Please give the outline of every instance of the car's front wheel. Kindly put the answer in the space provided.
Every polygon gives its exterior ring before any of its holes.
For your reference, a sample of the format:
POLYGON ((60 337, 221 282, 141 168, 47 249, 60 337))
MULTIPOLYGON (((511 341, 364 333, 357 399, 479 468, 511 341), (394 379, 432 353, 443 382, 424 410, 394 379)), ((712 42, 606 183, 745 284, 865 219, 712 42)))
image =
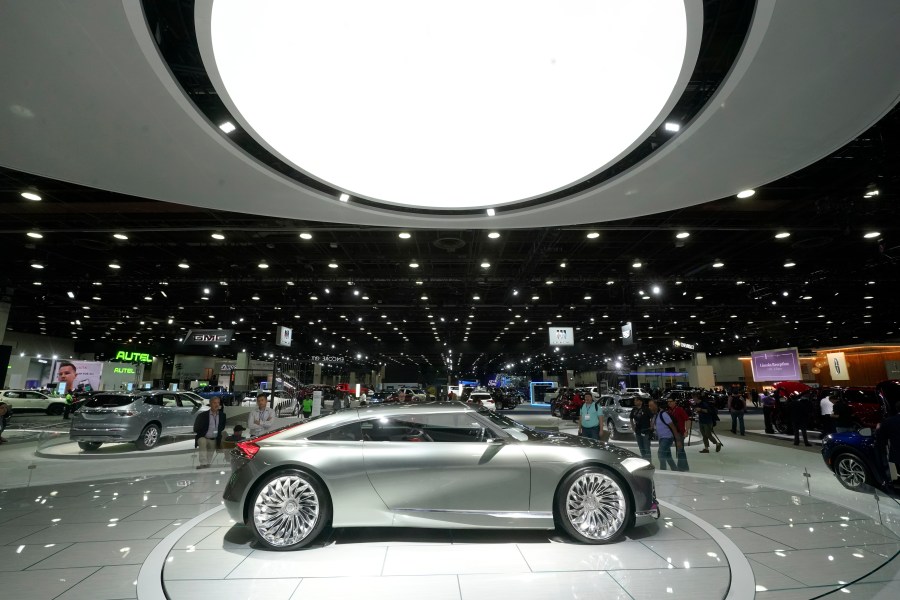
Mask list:
POLYGON ((89 441, 79 441, 78 444, 81 449, 87 451, 94 451, 100 448, 103 442, 89 441))
POLYGON ((135 443, 136 447, 140 450, 150 450, 158 444, 160 437, 160 426, 151 423, 146 426, 135 443))
POLYGON ((867 485, 872 485, 871 477, 866 466, 859 457, 851 453, 845 453, 838 456, 835 460, 835 464, 834 471, 842 485, 847 488, 853 490, 858 490, 867 485))
POLYGON ((330 503, 322 486, 315 478, 304 472, 296 470, 277 472, 264 479, 256 494, 250 498, 253 503, 250 508, 251 526, 257 540, 263 547, 279 550, 291 550, 303 547, 311 543, 322 531, 330 519, 330 503))
POLYGON ((46 414, 50 416, 58 416, 64 414, 65 404, 56 402, 58 403, 52 403, 48 406, 46 410, 46 414))
POLYGON ((607 430, 609 431, 610 437, 616 439, 619 437, 619 433, 616 428, 613 420, 611 418, 607 423, 607 430))
POLYGON ((633 519, 633 510, 629 494, 621 480, 610 472, 598 467, 586 467, 570 474, 563 481, 557 494, 556 502, 557 513, 560 523, 565 531, 576 540, 588 544, 602 544, 614 541, 620 537, 633 519))

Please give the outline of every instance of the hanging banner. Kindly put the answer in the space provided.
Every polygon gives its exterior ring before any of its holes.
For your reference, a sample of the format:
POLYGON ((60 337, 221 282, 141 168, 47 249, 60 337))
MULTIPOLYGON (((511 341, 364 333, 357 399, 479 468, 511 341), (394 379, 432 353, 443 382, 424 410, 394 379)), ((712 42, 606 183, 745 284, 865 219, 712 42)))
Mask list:
POLYGON ((827 353, 827 361, 829 366, 831 379, 835 381, 845 381, 850 379, 846 361, 845 353, 841 352, 837 352, 835 353, 827 353))
POLYGON ((623 346, 628 346, 634 344, 633 331, 632 322, 628 322, 621 327, 622 342, 623 346))
POLYGON ((276 345, 284 347, 290 347, 292 343, 292 328, 282 326, 278 326, 276 334, 276 345))
POLYGON ((798 381, 802 380, 798 350, 794 348, 784 348, 751 353, 751 366, 754 380, 758 382, 798 381))
POLYGON ((183 344, 194 345, 204 345, 209 346, 230 344, 235 330, 209 329, 193 329, 188 331, 184 338, 183 344))
POLYGON ((570 327, 549 327, 549 342, 550 346, 574 346, 574 329, 570 327))

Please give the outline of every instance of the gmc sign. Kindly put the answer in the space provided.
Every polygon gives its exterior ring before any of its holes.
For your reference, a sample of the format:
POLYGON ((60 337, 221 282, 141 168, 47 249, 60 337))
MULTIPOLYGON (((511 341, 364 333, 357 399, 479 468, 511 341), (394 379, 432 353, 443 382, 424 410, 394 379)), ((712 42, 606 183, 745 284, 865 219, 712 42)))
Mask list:
POLYGON ((197 345, 225 345, 230 344, 234 331, 232 330, 216 330, 205 329, 201 330, 189 330, 184 339, 184 344, 197 345))

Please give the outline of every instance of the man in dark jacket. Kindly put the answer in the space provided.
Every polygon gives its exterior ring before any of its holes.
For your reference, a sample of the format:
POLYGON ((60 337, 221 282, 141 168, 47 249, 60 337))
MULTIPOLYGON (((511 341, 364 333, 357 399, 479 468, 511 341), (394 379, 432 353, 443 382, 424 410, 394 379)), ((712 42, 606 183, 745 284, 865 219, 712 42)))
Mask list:
POLYGON ((895 405, 895 410, 899 413, 884 420, 878 427, 875 433, 877 445, 883 451, 887 448, 889 461, 894 463, 898 476, 896 483, 900 483, 900 400, 895 405))
POLYGON ((225 426, 226 416, 221 407, 221 401, 219 397, 212 397, 209 402, 209 411, 200 412, 197 416, 194 423, 195 447, 199 447, 199 462, 197 469, 209 468, 216 450, 221 448, 222 436, 225 426))

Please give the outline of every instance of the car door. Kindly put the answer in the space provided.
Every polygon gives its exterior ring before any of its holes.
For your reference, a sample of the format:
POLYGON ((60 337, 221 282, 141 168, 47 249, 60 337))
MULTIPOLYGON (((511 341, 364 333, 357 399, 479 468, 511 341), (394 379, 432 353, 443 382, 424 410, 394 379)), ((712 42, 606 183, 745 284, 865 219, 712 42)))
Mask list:
POLYGON ((392 510, 437 511, 528 511, 530 502, 530 467, 524 453, 515 441, 507 441, 471 412, 418 413, 370 419, 362 421, 364 463, 371 483, 387 506, 392 510))
POLYGON ((177 394, 173 392, 167 392, 155 396, 157 409, 160 421, 162 425, 162 430, 167 434, 176 433, 178 429, 179 418, 177 394))
POLYGON ((25 398, 29 408, 33 410, 39 410, 43 411, 46 410, 50 403, 48 398, 44 395, 38 392, 25 392, 25 398))
POLYGON ((176 421, 173 423, 173 427, 177 428, 177 433, 182 434, 190 433, 193 429, 193 424, 197 415, 202 405, 189 396, 182 394, 178 394, 177 397, 176 421))

